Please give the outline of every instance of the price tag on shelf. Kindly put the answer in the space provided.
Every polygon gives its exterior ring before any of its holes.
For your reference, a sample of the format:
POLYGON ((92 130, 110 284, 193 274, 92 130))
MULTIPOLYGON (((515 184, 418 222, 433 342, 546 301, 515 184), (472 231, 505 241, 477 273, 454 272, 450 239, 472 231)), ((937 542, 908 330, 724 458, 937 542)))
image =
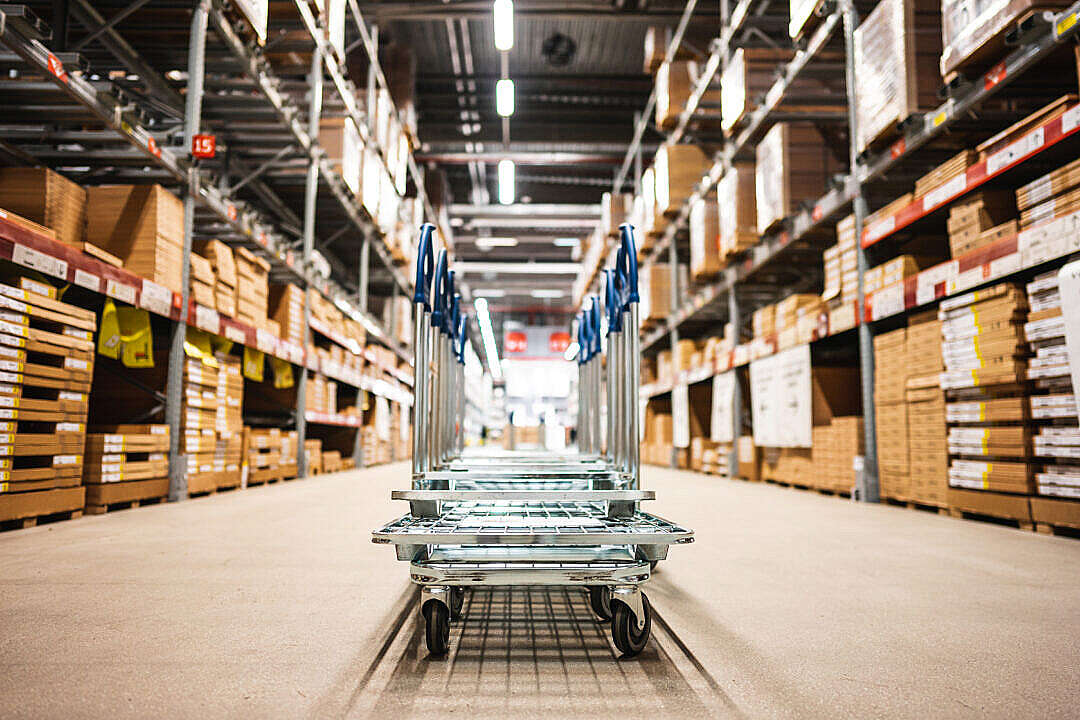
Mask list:
POLYGON ((172 305, 172 292, 166 288, 153 282, 144 279, 142 283, 142 289, 139 299, 139 306, 143 308, 159 315, 167 316, 171 313, 172 305))
POLYGON ((195 324, 198 328, 217 335, 220 331, 220 316, 215 310, 195 304, 195 324))
POLYGON ((896 216, 890 215, 879 222, 864 230, 864 244, 870 244, 890 233, 895 229, 896 223, 896 216))
POLYGON ((232 324, 227 324, 224 328, 224 336, 235 343, 242 344, 240 345, 246 344, 246 335, 242 329, 232 324))
POLYGON ((136 295, 136 290, 134 286, 119 282, 109 279, 106 284, 106 294, 111 297, 131 305, 135 305, 136 295))
POLYGON ((74 284, 78 285, 94 292, 101 293, 101 278, 89 272, 76 268, 74 271, 74 284))
POLYGON ((277 348, 278 338, 271 333, 261 328, 256 328, 256 346, 260 351, 273 354, 277 352, 277 348))
POLYGON ((68 265, 66 261, 46 254, 15 242, 11 258, 13 262, 55 277, 63 279, 67 278, 68 265))
POLYGON ((993 175, 1006 167, 1015 163, 1043 146, 1045 139, 1045 129, 1041 127, 987 158, 986 165, 987 175, 993 175))
POLYGON ((1061 120, 1062 135, 1068 134, 1077 128, 1080 123, 1080 104, 1063 113, 1061 120))

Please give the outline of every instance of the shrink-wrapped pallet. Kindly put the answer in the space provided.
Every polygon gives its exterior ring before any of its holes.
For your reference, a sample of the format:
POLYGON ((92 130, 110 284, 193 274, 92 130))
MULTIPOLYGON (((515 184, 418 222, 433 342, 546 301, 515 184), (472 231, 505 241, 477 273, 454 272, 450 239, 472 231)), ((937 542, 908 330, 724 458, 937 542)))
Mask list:
POLYGON ((882 0, 854 32, 854 60, 858 102, 856 106, 858 126, 857 146, 861 152, 879 138, 893 133, 897 125, 914 113, 937 107, 940 81, 934 70, 941 52, 941 39, 936 30, 940 25, 940 6, 936 0, 882 0))

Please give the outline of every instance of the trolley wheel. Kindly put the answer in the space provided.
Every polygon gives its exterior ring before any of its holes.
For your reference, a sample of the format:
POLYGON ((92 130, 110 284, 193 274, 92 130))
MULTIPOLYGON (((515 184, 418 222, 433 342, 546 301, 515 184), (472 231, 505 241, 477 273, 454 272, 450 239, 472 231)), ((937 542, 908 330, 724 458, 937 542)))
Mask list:
POLYGON ((650 570, 651 572, 655 572, 658 565, 659 561, 655 560, 651 560, 653 561, 650 561, 650 570))
POLYGON ((440 601, 429 601, 422 610, 426 621, 426 640, 429 653, 436 656, 441 656, 447 654, 449 648, 450 612, 449 608, 440 601))
POLYGON ((644 615, 644 624, 640 631, 637 628, 635 615, 626 603, 620 602, 612 603, 612 634, 615 645, 626 658, 638 655, 645 648, 651 632, 651 608, 646 596, 642 594, 641 598, 644 615))
POLYGON ((612 610, 610 602, 610 592, 606 586, 588 586, 588 591, 590 606, 596 616, 605 621, 610 620, 612 616, 612 610))
POLYGON ((462 587, 452 587, 450 597, 450 617, 451 621, 457 621, 461 619, 465 596, 465 589, 462 587))

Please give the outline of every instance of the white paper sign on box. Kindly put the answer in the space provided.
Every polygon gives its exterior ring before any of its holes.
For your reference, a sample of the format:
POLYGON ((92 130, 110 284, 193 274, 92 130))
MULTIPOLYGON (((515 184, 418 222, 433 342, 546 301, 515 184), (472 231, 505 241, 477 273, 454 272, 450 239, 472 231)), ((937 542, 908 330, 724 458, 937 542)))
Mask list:
POLYGON ((710 438, 713 442, 726 443, 734 442, 734 408, 736 375, 735 371, 729 371, 713 376, 712 402, 710 428, 710 438))

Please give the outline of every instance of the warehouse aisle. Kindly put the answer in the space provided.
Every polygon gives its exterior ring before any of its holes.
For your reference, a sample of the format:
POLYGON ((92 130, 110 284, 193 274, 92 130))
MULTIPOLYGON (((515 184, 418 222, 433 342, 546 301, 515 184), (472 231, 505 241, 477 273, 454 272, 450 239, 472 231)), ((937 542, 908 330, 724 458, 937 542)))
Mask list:
POLYGON ((606 717, 618 712, 644 716, 852 717, 1059 716, 1074 712, 1080 623, 1080 542, 892 508, 860 506, 815 494, 649 468, 644 482, 659 491, 655 511, 696 528, 698 543, 674 549, 648 590, 659 617, 651 646, 635 661, 616 661, 604 628, 592 620, 581 597, 562 591, 474 592, 467 602, 465 622, 454 628, 450 657, 428 661, 416 616, 416 595, 390 549, 370 544, 369 531, 397 510, 386 498, 403 481, 405 465, 396 465, 0 534, 0 692, 6 717, 100 716, 403 717, 606 717))

